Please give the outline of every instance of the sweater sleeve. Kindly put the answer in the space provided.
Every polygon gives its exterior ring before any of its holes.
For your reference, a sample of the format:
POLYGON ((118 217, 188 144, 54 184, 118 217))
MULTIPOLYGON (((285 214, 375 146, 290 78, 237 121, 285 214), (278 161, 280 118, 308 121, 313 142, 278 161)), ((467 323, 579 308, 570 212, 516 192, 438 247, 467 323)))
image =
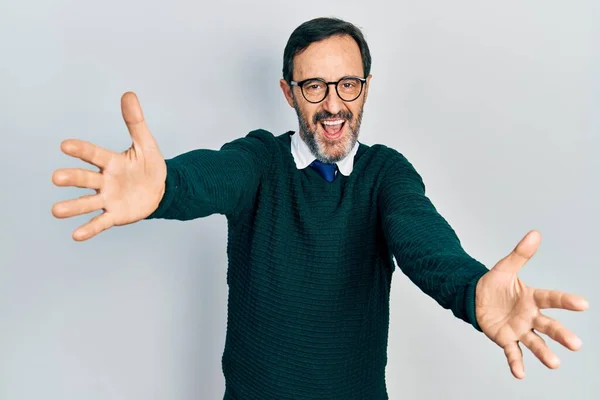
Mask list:
POLYGON ((230 218, 240 214, 252 206, 261 180, 268 167, 273 150, 269 148, 269 140, 274 136, 266 131, 256 130, 244 137, 223 145, 219 150, 197 149, 166 160, 167 170, 164 195, 158 207, 147 219, 159 219, 189 220, 216 214, 222 214, 230 218))
POLYGON ((425 186, 421 177, 407 159, 395 151, 386 170, 379 194, 379 204, 384 235, 398 266, 409 279, 445 309, 450 309, 456 317, 470 324, 477 330, 481 331, 475 316, 475 290, 478 279, 489 271, 484 265, 467 254, 462 247, 458 237, 446 220, 441 216, 425 193, 425 186))

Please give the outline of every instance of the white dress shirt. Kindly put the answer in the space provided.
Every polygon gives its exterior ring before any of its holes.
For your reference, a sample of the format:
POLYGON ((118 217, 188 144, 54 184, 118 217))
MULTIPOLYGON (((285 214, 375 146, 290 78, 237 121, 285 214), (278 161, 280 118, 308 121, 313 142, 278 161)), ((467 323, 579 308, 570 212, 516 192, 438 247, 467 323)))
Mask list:
MULTIPOLYGON (((307 145, 300 137, 299 133, 297 132, 291 136, 291 152, 298 169, 303 169, 309 166, 316 158, 312 153, 307 145)), ((346 176, 350 175, 353 169, 353 161, 359 147, 359 142, 357 141, 348 155, 343 159, 337 162, 336 162, 339 172, 346 176)))

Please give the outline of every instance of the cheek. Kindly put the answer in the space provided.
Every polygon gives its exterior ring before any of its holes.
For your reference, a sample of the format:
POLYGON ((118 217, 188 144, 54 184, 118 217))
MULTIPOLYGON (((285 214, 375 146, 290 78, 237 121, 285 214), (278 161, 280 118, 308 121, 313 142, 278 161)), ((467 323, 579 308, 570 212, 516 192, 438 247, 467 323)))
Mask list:
POLYGON ((354 103, 350 108, 349 108, 352 113, 354 121, 355 120, 356 120, 361 111, 361 110, 363 106, 362 102, 360 103, 358 103, 358 99, 355 105, 354 103))
MULTIPOLYGON (((312 126, 315 126, 314 119, 315 116, 318 110, 314 108, 305 107, 302 111, 302 114, 307 123, 312 126)), ((318 123, 315 125, 319 125, 318 123)))
POLYGON ((361 114, 362 110, 362 105, 358 105, 357 103, 357 105, 351 108, 350 110, 352 113, 352 119, 350 122, 350 123, 354 128, 359 122, 359 118, 361 114))

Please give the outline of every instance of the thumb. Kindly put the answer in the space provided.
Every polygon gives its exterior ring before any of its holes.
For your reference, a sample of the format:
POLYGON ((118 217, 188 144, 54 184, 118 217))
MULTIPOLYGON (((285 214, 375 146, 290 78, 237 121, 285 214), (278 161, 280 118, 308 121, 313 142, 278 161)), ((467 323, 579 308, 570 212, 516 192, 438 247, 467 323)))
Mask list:
POLYGON ((494 271, 516 274, 533 256, 536 252, 541 241, 541 235, 537 230, 532 230, 526 234, 516 246, 511 253, 496 264, 493 268, 494 271))
POLYGON ((157 144, 148 127, 145 121, 144 115, 136 94, 132 92, 126 92, 121 99, 121 108, 123 117, 134 144, 134 146, 139 147, 142 149, 157 149, 157 144))

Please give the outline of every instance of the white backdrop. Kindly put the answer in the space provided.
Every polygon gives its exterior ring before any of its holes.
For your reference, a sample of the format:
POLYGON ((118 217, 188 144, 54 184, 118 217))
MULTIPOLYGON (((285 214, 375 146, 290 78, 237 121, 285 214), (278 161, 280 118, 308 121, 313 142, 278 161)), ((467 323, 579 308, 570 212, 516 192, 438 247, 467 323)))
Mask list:
POLYGON ((592 304, 587 313, 549 312, 579 334, 585 346, 575 354, 551 344, 563 361, 560 370, 549 371, 525 350, 526 380, 518 381, 511 377, 502 350, 418 291, 400 272, 394 276, 387 380, 391 399, 597 399, 600 392, 597 295, 600 190, 599 133, 599 7, 596 1, 371 1, 237 2, 75 1, 0 0, 0 117, 2 185, 0 205, 0 400, 218 399, 224 394, 220 360, 225 338, 226 302, 226 225, 221 215, 189 222, 149 221, 109 231, 86 243, 72 242, 70 233, 89 217, 60 221, 50 216, 52 203, 83 194, 83 190, 56 188, 50 182, 55 168, 83 165, 59 153, 62 139, 78 136, 117 151, 131 144, 120 114, 120 95, 130 89, 138 94, 151 128, 167 158, 197 147, 215 148, 258 127, 278 133, 297 128, 295 113, 285 102, 279 88, 283 49, 293 28, 315 16, 340 16, 363 28, 373 55, 373 77, 360 140, 368 144, 383 143, 402 151, 421 173, 434 204, 455 228, 467 251, 490 267, 509 252, 527 231, 539 228, 544 238, 539 252, 521 273, 529 285, 566 290, 586 296, 592 304))

